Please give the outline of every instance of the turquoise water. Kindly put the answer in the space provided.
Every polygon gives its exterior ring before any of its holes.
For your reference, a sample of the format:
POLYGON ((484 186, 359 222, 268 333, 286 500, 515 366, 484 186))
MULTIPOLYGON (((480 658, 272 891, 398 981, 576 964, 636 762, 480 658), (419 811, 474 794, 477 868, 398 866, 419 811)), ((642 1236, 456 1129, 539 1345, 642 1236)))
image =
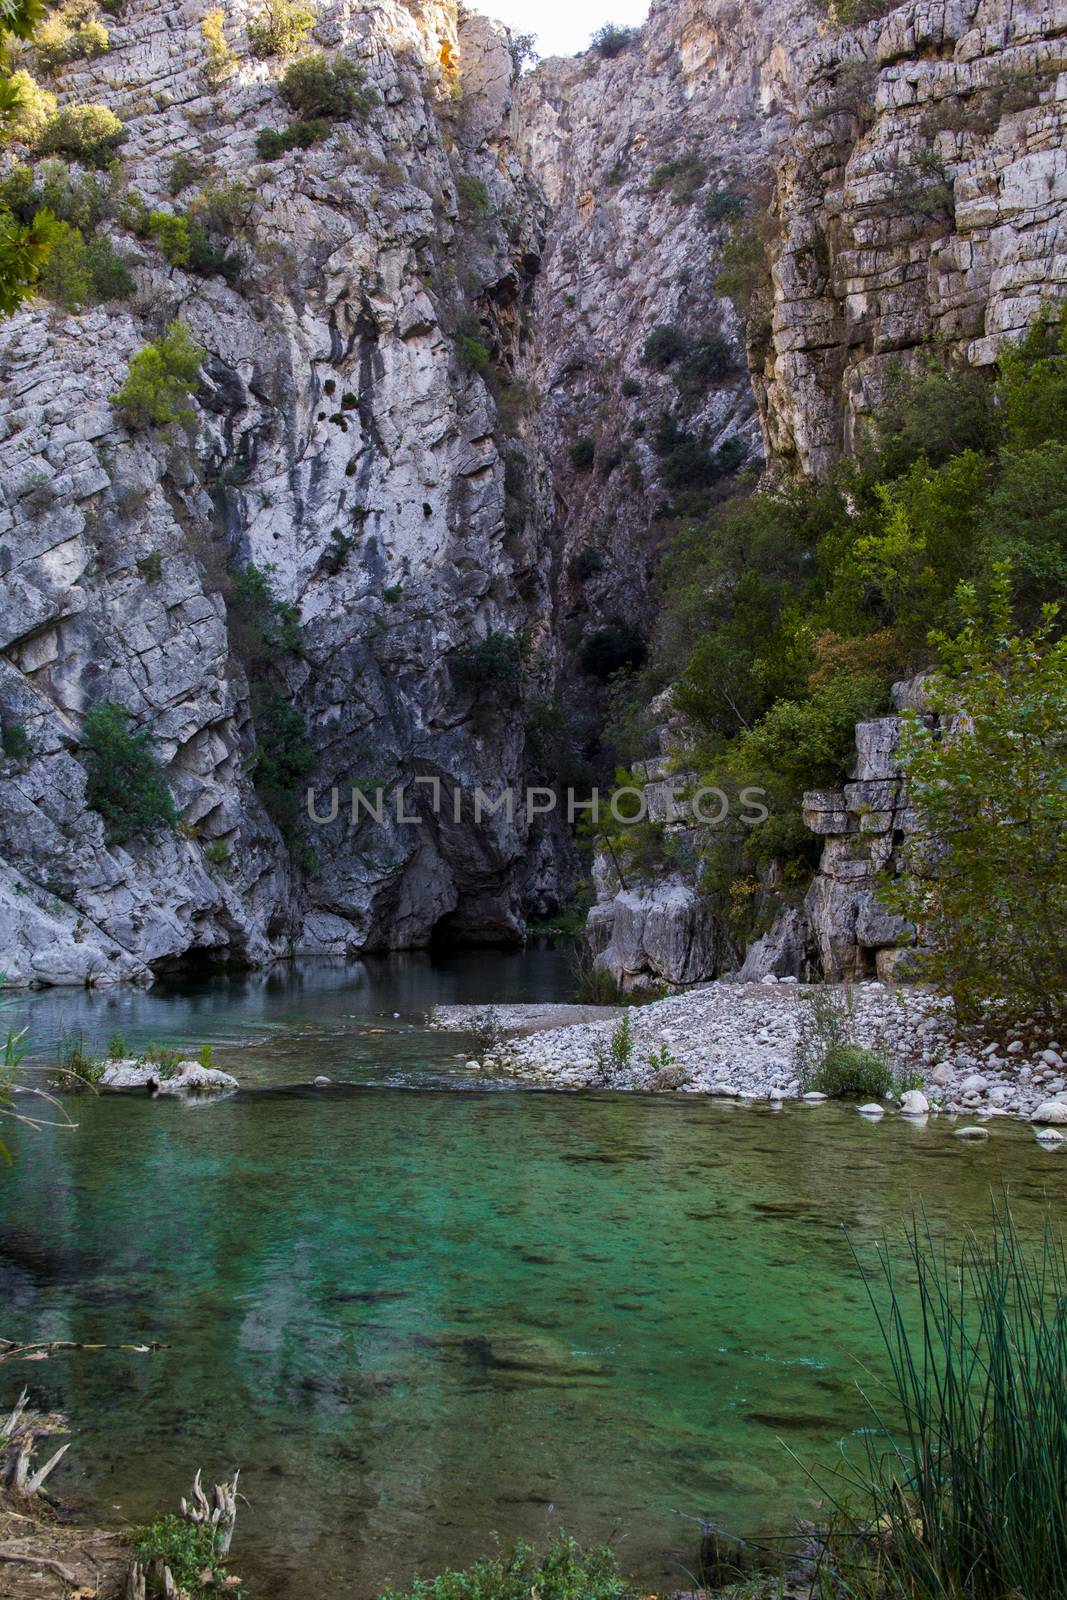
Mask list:
MULTIPOLYGON (((269 985, 234 980, 182 994, 116 997, 125 1028, 216 1040, 215 1058, 254 1086, 223 1103, 191 1106, 114 1096, 78 1100, 78 1131, 18 1136, 13 1169, 0 1177, 0 1329, 6 1336, 161 1341, 154 1354, 75 1354, 0 1374, 0 1405, 26 1376, 36 1397, 69 1413, 75 1441, 55 1488, 106 1519, 140 1521, 174 1504, 199 1464, 208 1473, 243 1468, 235 1564, 265 1598, 373 1597, 384 1584, 480 1553, 491 1531, 539 1538, 561 1524, 585 1539, 613 1539, 634 1576, 678 1582, 694 1561, 701 1515, 746 1534, 788 1527, 815 1499, 805 1469, 860 1450, 868 1417, 857 1384, 880 1354, 851 1240, 863 1258, 923 1200, 936 1227, 955 1232, 987 1215, 990 1189, 1009 1181, 1023 1228, 1035 1227, 1046 1199, 1062 1209, 1067 1159, 1041 1150, 1028 1128, 1002 1124, 978 1147, 896 1118, 871 1126, 846 1107, 758 1109, 688 1098, 532 1092, 497 1084, 484 1093, 456 1059, 458 1041, 420 1026, 431 999, 563 997, 567 981, 562 960, 548 951, 518 959, 483 955, 439 967, 414 956, 348 972, 310 968, 269 985), (350 1081, 324 1091, 307 1085, 317 1070, 350 1081)), ((84 997, 41 995, 28 1006, 41 1028, 115 1026, 84 997)))

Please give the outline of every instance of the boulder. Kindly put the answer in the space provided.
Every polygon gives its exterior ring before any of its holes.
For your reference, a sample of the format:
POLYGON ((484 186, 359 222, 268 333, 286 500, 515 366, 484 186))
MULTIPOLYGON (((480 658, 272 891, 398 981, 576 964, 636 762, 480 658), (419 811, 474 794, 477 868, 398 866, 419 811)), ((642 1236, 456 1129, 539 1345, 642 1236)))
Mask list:
POLYGON ((922 1091, 913 1089, 905 1092, 901 1097, 900 1104, 900 1114, 909 1117, 921 1117, 927 1115, 930 1109, 929 1102, 922 1091))
POLYGON ((1067 1125, 1067 1102, 1059 1100, 1048 1100, 1039 1105, 1031 1115, 1030 1121, 1035 1124, 1058 1125, 1067 1125))

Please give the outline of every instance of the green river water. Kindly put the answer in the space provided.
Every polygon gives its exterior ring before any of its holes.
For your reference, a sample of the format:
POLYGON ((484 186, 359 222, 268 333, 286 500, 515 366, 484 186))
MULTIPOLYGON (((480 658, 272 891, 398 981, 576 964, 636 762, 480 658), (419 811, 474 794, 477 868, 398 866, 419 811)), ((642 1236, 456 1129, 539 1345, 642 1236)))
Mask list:
POLYGON ((463 1068, 464 1041, 424 1029, 434 1002, 566 998, 565 957, 545 949, 512 956, 474 953, 442 963, 417 955, 346 967, 324 963, 148 993, 44 993, 22 1004, 43 1058, 59 1033, 79 1028, 98 1047, 119 1027, 132 1047, 152 1039, 201 1044, 248 1086, 230 1100, 191 1106, 116 1094, 72 1100, 79 1128, 9 1137, 14 1165, 0 1171, 0 1333, 8 1337, 162 1342, 153 1355, 81 1353, 0 1371, 0 1406, 27 1380, 35 1398, 68 1413, 75 1442, 53 1485, 64 1498, 109 1523, 138 1522, 173 1507, 199 1465, 208 1477, 240 1464, 244 1491, 233 1560, 259 1600, 370 1599, 385 1585, 481 1553, 492 1531, 541 1539, 560 1525, 584 1539, 615 1541, 624 1570, 649 1581, 681 1583, 694 1561, 702 1515, 743 1534, 788 1528, 816 1499, 805 1469, 863 1453, 865 1367, 883 1371, 860 1262, 923 1202, 935 1228, 954 1234, 988 1216, 990 1191, 1009 1184, 1022 1230, 1037 1229, 1046 1202, 1062 1215, 1067 1157, 1041 1149, 1029 1128, 998 1122, 984 1145, 954 1140, 944 1125, 868 1124, 847 1106, 756 1108, 686 1097, 541 1092, 481 1079, 463 1068), (329 1090, 309 1086, 316 1072, 337 1080, 329 1090))

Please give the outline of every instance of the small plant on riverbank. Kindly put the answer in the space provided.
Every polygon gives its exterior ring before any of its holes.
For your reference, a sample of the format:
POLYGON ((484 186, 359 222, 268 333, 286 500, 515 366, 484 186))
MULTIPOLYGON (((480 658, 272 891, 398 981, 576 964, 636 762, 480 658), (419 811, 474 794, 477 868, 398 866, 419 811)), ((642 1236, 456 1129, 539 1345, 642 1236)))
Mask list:
POLYGON ((627 1592, 610 1549, 583 1550, 574 1540, 561 1533, 542 1555, 521 1540, 510 1549, 482 1559, 463 1571, 447 1571, 428 1579, 416 1579, 409 1591, 390 1590, 379 1600, 529 1600, 532 1595, 541 1600, 619 1600, 627 1592))
POLYGON ((194 1524, 175 1514, 170 1514, 158 1519, 141 1530, 135 1542, 136 1556, 145 1568, 147 1600, 175 1592, 165 1586, 164 1570, 168 1569, 178 1590, 193 1600, 204 1600, 221 1592, 239 1600, 240 1590, 227 1576, 219 1562, 217 1532, 212 1524, 194 1524))
MULTIPOLYGON (((995 1600, 1063 1594, 1067 1585, 1067 1501, 1063 1489, 1067 1442, 1067 1262, 1048 1220, 1043 1241, 1034 1251, 1023 1247, 1007 1204, 994 1206, 990 1239, 968 1237, 958 1264, 934 1239, 924 1218, 909 1228, 905 1271, 899 1271, 887 1244, 878 1252, 882 1283, 868 1286, 890 1363, 890 1399, 885 1415, 873 1401, 866 1468, 853 1476, 869 1536, 863 1538, 856 1585, 840 1592, 896 1600, 995 1600), (919 1323, 915 1319, 913 1282, 919 1285, 919 1323)), ((840 1514, 855 1529, 855 1499, 840 1514)))
POLYGON ((882 1053, 862 1045, 857 1041, 853 993, 849 987, 839 990, 827 986, 817 988, 809 995, 802 997, 802 1008, 798 1023, 794 1059, 804 1092, 818 1092, 833 1098, 876 1100, 884 1098, 899 1088, 893 1066, 882 1053))
POLYGON ((109 1060, 125 1059, 128 1054, 126 1042, 121 1031, 117 1030, 112 1035, 108 1046, 107 1055, 109 1060))
POLYGON ((616 1023, 607 1046, 599 1043, 594 1047, 594 1054, 599 1077, 602 1081, 606 1081, 615 1074, 623 1071, 631 1065, 634 1049, 634 1043, 629 1013, 624 1013, 623 1017, 616 1023))
POLYGON ((96 1056, 86 1047, 83 1035, 79 1032, 63 1035, 58 1043, 57 1052, 60 1086, 67 1089, 94 1087, 102 1077, 106 1064, 105 1059, 96 1056))

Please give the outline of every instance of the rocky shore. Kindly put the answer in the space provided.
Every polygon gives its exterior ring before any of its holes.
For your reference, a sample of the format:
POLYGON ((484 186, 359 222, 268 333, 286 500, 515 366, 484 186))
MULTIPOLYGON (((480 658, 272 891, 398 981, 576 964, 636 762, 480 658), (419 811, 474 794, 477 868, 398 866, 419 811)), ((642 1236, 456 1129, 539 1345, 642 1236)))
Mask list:
MULTIPOLYGON (((548 1084, 626 1090, 683 1092, 770 1102, 801 1098, 803 1090, 795 1057, 799 1027, 813 987, 769 978, 757 983, 715 982, 627 1011, 632 1042, 627 1063, 611 1059, 611 1043, 623 1011, 608 1007, 597 1020, 565 1021, 550 1007, 441 1007, 431 1020, 434 1026, 472 1032, 482 1040, 479 1065, 548 1084), (531 1031, 532 1011, 537 1009, 540 1031, 531 1031)), ((960 1030, 948 1003, 919 987, 893 987, 870 981, 850 988, 855 1042, 884 1056, 913 1087, 868 1114, 891 1108, 913 1115, 947 1113, 988 1119, 1004 1115, 1031 1120, 1054 1142, 1056 1124, 1067 1126, 1067 1065, 1058 1040, 1045 1034, 1036 1022, 995 1036, 960 1030)))

